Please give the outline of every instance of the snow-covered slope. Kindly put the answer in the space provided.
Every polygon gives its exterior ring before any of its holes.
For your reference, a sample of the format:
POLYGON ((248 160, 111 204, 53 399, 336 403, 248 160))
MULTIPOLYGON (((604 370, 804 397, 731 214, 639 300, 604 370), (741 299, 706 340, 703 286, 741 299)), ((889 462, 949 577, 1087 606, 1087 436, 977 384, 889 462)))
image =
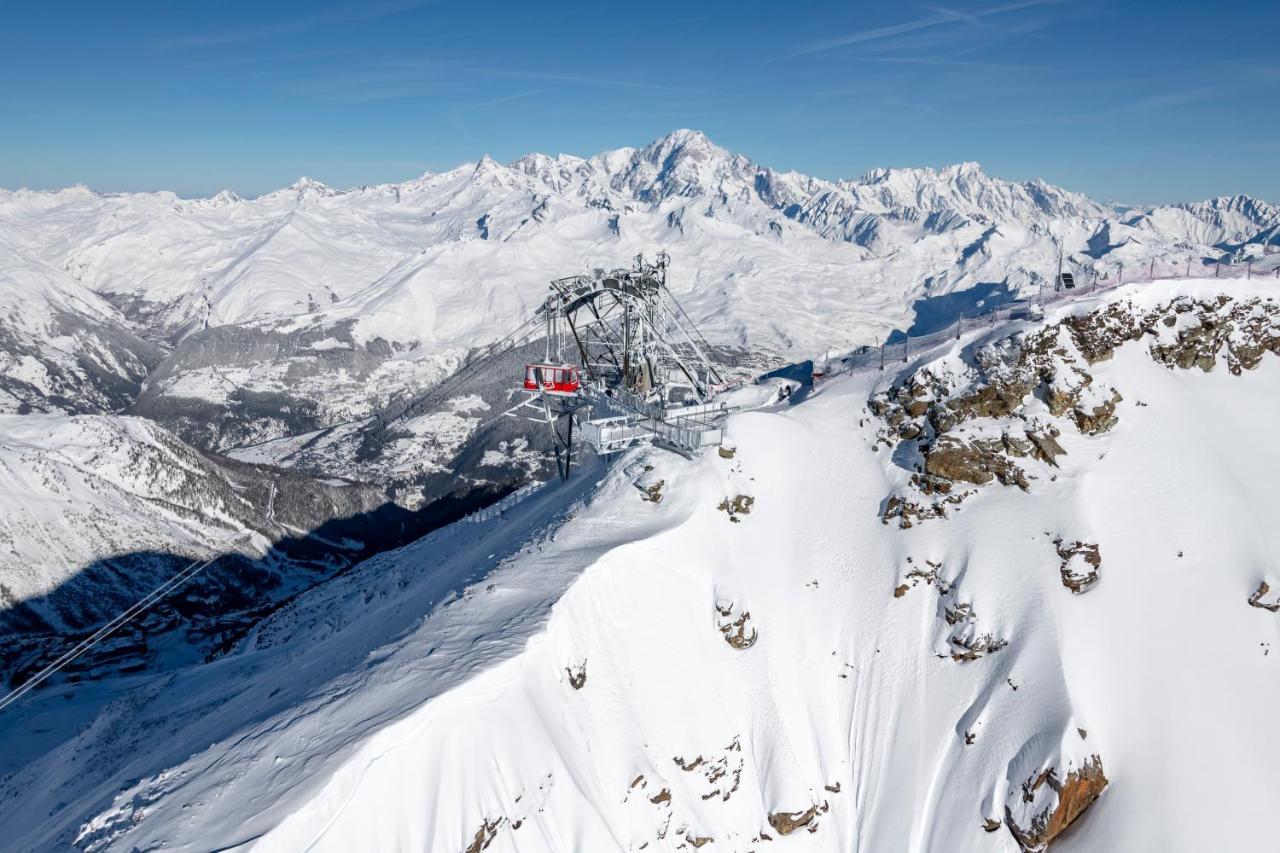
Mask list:
POLYGON ((1157 207, 1135 218, 1130 223, 1147 230, 1173 236, 1179 236, 1191 243, 1203 245, 1218 245, 1235 248, 1251 244, 1280 245, 1280 207, 1246 196, 1238 195, 1231 197, 1220 197, 1201 202, 1157 207))
MULTIPOLYGON (((68 638, 84 634, 138 600, 193 559, 221 558, 149 618, 146 634, 157 635, 170 627, 184 627, 202 655, 209 633, 233 632, 232 626, 325 579, 367 551, 356 522, 348 522, 345 541, 336 534, 321 548, 306 544, 306 532, 375 511, 388 500, 377 488, 315 481, 301 474, 207 457, 153 423, 136 417, 31 415, 0 415, 0 583, 0 677, 9 682, 51 660, 69 644, 68 638)), ((147 658, 146 641, 138 639, 135 660, 147 658)), ((97 664, 93 656, 79 661, 80 668, 97 664)))
POLYGON ((0 765, 0 813, 16 848, 164 849, 557 851, 576 850, 1019 851, 1052 842, 1054 850, 1271 850, 1265 825, 1280 787, 1269 729, 1280 691, 1275 675, 1277 499, 1266 472, 1280 470, 1279 446, 1252 434, 1280 417, 1280 305, 1269 283, 1187 282, 1127 287, 1055 310, 1045 320, 971 332, 902 366, 838 378, 794 405, 732 417, 725 449, 694 460, 643 450, 525 502, 501 521, 455 527, 368 562, 280 610, 229 658, 167 678, 136 677, 48 691, 0 722, 0 736, 43 730, 0 765))
POLYGON ((139 338, 128 326, 123 316, 99 295, 43 261, 24 256, 0 239, 0 413, 48 412, 89 413, 117 410, 131 403, 149 371, 163 356, 160 348, 139 338))

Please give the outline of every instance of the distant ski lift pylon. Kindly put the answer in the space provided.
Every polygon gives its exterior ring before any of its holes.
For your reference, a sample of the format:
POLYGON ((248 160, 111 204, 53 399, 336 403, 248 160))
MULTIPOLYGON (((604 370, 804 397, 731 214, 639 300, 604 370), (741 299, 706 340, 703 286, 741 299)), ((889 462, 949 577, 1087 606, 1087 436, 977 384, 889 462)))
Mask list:
POLYGON ((609 454, 643 444, 656 444, 687 454, 721 442, 721 422, 728 409, 712 400, 724 381, 704 350, 705 340, 666 287, 668 256, 662 252, 654 264, 637 255, 633 266, 552 280, 548 298, 540 305, 534 318, 545 323, 545 361, 525 364, 522 389, 529 397, 515 409, 550 425, 561 476, 567 479, 573 448, 574 423, 581 421, 581 433, 599 454, 609 454))

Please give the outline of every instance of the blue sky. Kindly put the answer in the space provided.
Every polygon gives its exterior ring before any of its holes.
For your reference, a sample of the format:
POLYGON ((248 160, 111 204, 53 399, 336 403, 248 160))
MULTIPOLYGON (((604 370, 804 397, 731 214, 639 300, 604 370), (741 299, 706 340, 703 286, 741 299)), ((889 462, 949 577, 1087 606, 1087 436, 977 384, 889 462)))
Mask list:
POLYGON ((0 39, 0 186, 50 188, 81 182, 102 190, 172 189, 184 195, 208 195, 224 187, 253 196, 308 175, 338 186, 401 180, 489 154, 504 162, 531 150, 580 154, 647 142, 678 127, 692 127, 762 163, 827 177, 856 176, 875 166, 938 165, 974 159, 1000 177, 1046 179, 1111 201, 1157 202, 1245 192, 1280 202, 1280 3, 1010 0, 975 3, 646 2, 642 3, 370 2, 33 2, 6 0, 0 39))

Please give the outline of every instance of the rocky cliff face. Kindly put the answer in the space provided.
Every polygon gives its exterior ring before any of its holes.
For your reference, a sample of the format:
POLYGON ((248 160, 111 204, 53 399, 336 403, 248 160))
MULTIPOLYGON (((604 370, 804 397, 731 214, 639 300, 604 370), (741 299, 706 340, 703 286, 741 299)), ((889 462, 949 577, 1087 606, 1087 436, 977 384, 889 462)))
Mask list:
POLYGON ((1280 308, 1273 298, 1218 296, 1210 300, 1182 297, 1149 309, 1121 301, 1047 326, 980 345, 971 361, 924 367, 903 377, 869 404, 873 413, 884 421, 880 440, 915 460, 910 493, 893 496, 886 505, 885 518, 909 527, 916 518, 941 517, 974 487, 995 481, 1027 490, 1031 479, 1054 476, 1064 450, 1059 440, 1066 429, 1090 437, 1110 430, 1118 421, 1116 405, 1125 399, 1121 389, 1095 381, 1092 366, 1111 359, 1117 347, 1139 341, 1151 359, 1172 369, 1211 371, 1221 362, 1232 375, 1256 368, 1266 353, 1280 354, 1280 308))

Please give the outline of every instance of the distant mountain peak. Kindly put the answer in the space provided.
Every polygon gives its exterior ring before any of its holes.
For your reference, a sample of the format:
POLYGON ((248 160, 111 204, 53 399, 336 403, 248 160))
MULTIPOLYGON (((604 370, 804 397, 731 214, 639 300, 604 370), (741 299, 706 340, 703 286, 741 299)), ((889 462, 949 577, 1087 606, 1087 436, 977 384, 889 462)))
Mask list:
POLYGON ((714 143, 701 131, 686 129, 678 129, 658 139, 641 149, 642 155, 654 162, 671 157, 688 157, 696 159, 707 159, 715 157, 731 158, 735 155, 714 143))
POLYGON ((306 176, 302 176, 289 187, 290 191, 294 191, 300 196, 307 194, 312 194, 327 197, 339 194, 339 191, 331 187, 324 183, 306 176))

